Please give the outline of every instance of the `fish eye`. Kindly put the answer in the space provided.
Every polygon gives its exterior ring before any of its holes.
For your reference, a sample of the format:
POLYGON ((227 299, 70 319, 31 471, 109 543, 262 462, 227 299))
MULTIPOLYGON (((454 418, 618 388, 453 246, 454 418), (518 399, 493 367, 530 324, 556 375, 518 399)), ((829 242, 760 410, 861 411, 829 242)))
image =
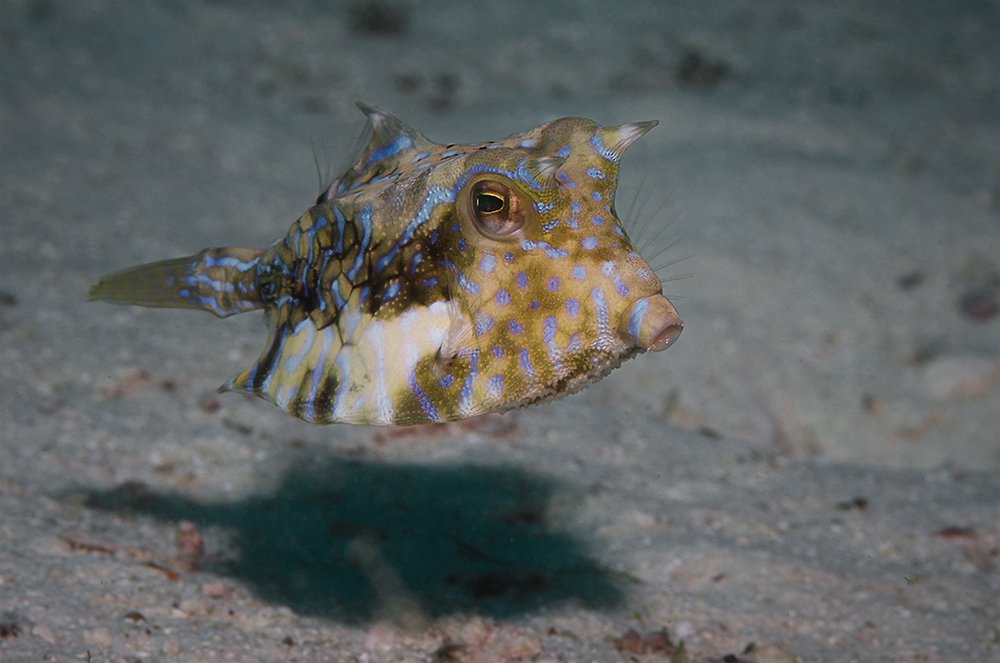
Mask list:
POLYGON ((524 219, 521 203, 517 195, 508 186, 493 180, 481 180, 471 187, 470 198, 472 217, 478 230, 487 237, 494 239, 501 239, 512 234, 522 227, 524 219))
POLYGON ((475 208, 477 213, 481 215, 501 212, 507 201, 501 196, 493 192, 484 192, 475 193, 475 208))

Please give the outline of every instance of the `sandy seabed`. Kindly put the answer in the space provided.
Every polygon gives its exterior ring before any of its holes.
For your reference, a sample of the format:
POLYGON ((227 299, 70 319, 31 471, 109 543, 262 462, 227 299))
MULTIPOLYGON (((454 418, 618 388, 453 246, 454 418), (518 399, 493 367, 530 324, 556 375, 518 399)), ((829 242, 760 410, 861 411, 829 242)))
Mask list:
POLYGON ((1000 5, 996 2, 634 2, 606 3, 256 2, 0 1, 0 661, 536 661, 984 661, 1000 659, 1000 317, 1000 5), (579 115, 608 124, 659 118, 661 123, 626 154, 618 200, 639 200, 628 221, 636 241, 655 264, 687 326, 678 344, 662 354, 641 356, 580 395, 546 406, 451 427, 392 431, 350 426, 310 427, 266 405, 214 389, 257 357, 265 338, 257 315, 219 321, 198 313, 119 308, 85 303, 86 288, 105 272, 219 245, 265 246, 279 237, 318 193, 311 145, 340 168, 362 126, 355 101, 377 104, 440 143, 496 139, 562 116, 579 115))

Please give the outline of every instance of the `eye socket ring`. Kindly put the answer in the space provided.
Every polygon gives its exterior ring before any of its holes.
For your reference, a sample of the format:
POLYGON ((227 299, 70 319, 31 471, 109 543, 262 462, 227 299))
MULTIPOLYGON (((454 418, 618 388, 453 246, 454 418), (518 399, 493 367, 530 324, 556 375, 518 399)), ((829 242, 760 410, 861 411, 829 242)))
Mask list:
POLYGON ((489 238, 499 240, 508 238, 519 230, 524 225, 524 210, 518 195, 509 187, 498 181, 490 179, 484 179, 473 183, 467 196, 467 209, 475 227, 480 233, 489 238))

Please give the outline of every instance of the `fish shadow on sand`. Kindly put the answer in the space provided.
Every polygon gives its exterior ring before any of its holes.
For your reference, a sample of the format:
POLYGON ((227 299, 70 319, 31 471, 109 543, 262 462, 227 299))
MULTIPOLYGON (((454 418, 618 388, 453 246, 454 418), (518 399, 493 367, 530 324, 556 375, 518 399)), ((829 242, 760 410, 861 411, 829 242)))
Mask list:
POLYGON ((220 528, 228 532, 231 545, 223 560, 200 564, 200 569, 244 581, 262 600, 289 606, 293 611, 355 624, 386 618, 403 623, 455 613, 473 613, 503 619, 568 601, 596 609, 619 606, 625 595, 621 577, 588 558, 583 542, 547 524, 548 506, 559 485, 552 480, 511 467, 392 464, 332 457, 291 465, 275 492, 231 502, 203 503, 176 493, 156 493, 147 488, 87 493, 86 504, 92 508, 146 515, 162 521, 191 521, 201 528, 220 528))

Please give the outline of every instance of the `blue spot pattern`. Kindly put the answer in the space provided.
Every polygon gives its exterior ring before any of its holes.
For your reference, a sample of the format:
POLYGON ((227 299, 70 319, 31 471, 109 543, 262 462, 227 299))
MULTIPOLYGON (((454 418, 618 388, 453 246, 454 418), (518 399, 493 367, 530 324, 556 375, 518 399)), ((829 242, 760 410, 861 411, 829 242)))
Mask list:
POLYGON ((416 396, 429 420, 434 421, 438 421, 440 417, 436 409, 433 404, 424 392, 420 388, 418 384, 414 373, 411 372, 408 381, 411 392, 416 396))
POLYGON ((463 385, 461 396, 462 403, 466 404, 472 399, 472 385, 478 374, 478 363, 480 354, 478 349, 474 349, 467 353, 470 364, 469 372, 463 385))
POLYGON ((633 340, 637 341, 640 327, 645 314, 648 308, 648 299, 642 299, 635 304, 630 315, 629 323, 627 331, 633 340))
POLYGON ((597 319, 599 327, 603 330, 609 329, 609 311, 605 300, 603 291, 598 288, 592 290, 591 295, 595 302, 597 309, 597 319))
POLYGON ((334 206, 333 209, 338 231, 338 242, 335 250, 338 255, 343 254, 344 230, 345 232, 346 219, 339 207, 334 206))
POLYGON ((443 264, 449 271, 455 273, 460 287, 470 293, 476 295, 478 295, 480 291, 477 283, 467 278, 465 274, 454 265, 451 261, 446 259, 443 264))
POLYGON ((568 253, 566 250, 553 248, 545 242, 539 242, 538 247, 543 249, 547 256, 551 259, 564 258, 568 257, 568 253))
POLYGON ((330 289, 334 297, 335 302, 338 309, 342 308, 346 305, 346 301, 345 297, 341 294, 340 289, 340 280, 334 280, 331 285, 330 289))
POLYGON ((534 190, 538 191, 546 189, 528 170, 525 165, 526 160, 522 157, 515 172, 499 168, 483 165, 477 165, 468 168, 459 179, 452 191, 453 195, 465 185, 469 179, 478 174, 483 173, 491 173, 503 175, 510 179, 522 182, 534 190))
POLYGON ((572 211, 571 216, 567 223, 570 227, 574 229, 578 228, 578 220, 581 210, 581 204, 577 201, 573 201, 571 205, 571 209, 572 211))
POLYGON ((522 158, 519 163, 516 173, 516 178, 522 181, 535 191, 543 190, 546 187, 536 179, 527 169, 525 165, 526 160, 522 158))
POLYGON ((475 329, 477 336, 482 336, 489 332, 490 329, 492 329, 494 322, 493 318, 488 316, 478 320, 476 324, 475 329))
POLYGON ((362 264, 367 253, 372 231, 371 218, 372 214, 370 204, 360 211, 359 220, 362 226, 363 234, 358 254, 352 267, 347 273, 348 279, 353 282, 362 264))
POLYGON ((609 161, 615 163, 619 160, 620 156, 619 154, 605 146, 599 135, 596 134, 591 137, 589 142, 598 154, 609 161))
POLYGON ((527 348, 522 348, 519 353, 519 363, 522 370, 529 379, 534 379, 534 371, 532 361, 531 363, 529 352, 527 348))
POLYGON ((393 142, 388 145, 373 152, 365 166, 369 165, 372 163, 394 155, 412 146, 413 143, 411 138, 402 134, 396 138, 393 142))
MULTIPOLYGON (((240 272, 245 272, 251 269, 255 269, 260 258, 256 258, 248 262, 241 261, 234 257, 230 257, 214 258, 210 255, 206 253, 203 259, 206 267, 218 266, 234 268, 240 272)), ((320 228, 318 222, 316 228, 320 228)))
MULTIPOLYGON (((437 186, 432 186, 420 207, 417 213, 407 226, 400 240, 378 263, 378 270, 382 271, 391 261, 399 249, 405 244, 409 243, 417 229, 428 221, 434 208, 441 204, 452 203, 455 199, 455 191, 444 189, 437 186)), ((433 244, 437 238, 437 231, 430 237, 433 244)))
POLYGON ((557 328, 557 322, 556 318, 552 316, 545 317, 543 324, 543 341, 547 344, 553 341, 557 328))

